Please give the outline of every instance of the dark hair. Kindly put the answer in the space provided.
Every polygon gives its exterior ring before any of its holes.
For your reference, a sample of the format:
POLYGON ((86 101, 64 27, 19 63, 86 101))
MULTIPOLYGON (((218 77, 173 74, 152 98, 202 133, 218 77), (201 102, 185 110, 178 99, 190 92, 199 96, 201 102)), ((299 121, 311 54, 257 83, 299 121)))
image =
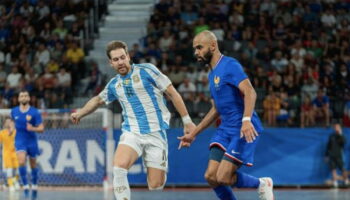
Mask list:
POLYGON ((128 48, 125 42, 116 40, 109 42, 106 49, 106 53, 109 59, 111 59, 110 54, 111 51, 114 50, 119 49, 121 48, 125 50, 126 54, 128 54, 128 48))

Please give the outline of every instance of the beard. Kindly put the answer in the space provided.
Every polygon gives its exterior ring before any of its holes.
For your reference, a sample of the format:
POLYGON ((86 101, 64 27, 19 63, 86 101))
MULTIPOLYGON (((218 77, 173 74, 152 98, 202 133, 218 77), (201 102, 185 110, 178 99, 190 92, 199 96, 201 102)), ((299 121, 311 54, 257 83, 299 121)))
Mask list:
POLYGON ((208 49, 209 50, 205 53, 203 57, 199 56, 196 56, 197 60, 198 61, 200 65, 204 66, 208 67, 206 66, 211 66, 209 65, 211 60, 213 56, 213 53, 208 49))
POLYGON ((21 105, 25 106, 30 102, 28 101, 23 101, 19 102, 21 105))

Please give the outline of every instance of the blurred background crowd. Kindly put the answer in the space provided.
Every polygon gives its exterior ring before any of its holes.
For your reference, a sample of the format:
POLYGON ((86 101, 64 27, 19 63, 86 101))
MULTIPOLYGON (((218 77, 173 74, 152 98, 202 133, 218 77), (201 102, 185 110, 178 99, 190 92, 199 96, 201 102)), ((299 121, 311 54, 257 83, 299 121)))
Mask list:
MULTIPOLYGON (((302 0, 298 1, 286 0, 234 0, 230 1, 216 0, 212 1, 206 0, 160 0, 154 7, 147 26, 147 33, 141 40, 141 44, 130 44, 130 55, 134 63, 149 62, 154 64, 171 79, 174 85, 182 95, 192 117, 199 119, 203 117, 210 107, 210 95, 207 76, 210 69, 197 65, 193 55, 192 40, 194 35, 204 30, 212 30, 217 38, 223 55, 231 56, 240 61, 255 88, 258 95, 256 109, 266 126, 295 126, 299 127, 320 126, 328 126, 334 121, 342 121, 344 125, 350 126, 350 1, 342 0, 302 0)), ((62 0, 58 1, 40 0, 6 0, 0 7, 0 108, 8 108, 17 104, 15 93, 24 88, 32 93, 32 104, 41 108, 69 108, 76 96, 97 94, 104 86, 104 75, 100 72, 96 62, 85 59, 93 45, 94 32, 87 22, 92 5, 88 0, 74 1, 62 0)), ((102 20, 108 9, 102 5, 98 20, 102 20)), ((168 107, 173 112, 175 108, 168 107)))

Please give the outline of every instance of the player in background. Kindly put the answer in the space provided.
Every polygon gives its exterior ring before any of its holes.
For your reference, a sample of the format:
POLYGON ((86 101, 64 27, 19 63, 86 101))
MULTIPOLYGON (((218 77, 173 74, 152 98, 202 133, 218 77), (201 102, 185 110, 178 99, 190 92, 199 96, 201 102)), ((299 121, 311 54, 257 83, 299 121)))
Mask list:
POLYGON ((114 193, 117 200, 130 200, 130 189, 127 177, 128 170, 141 155, 147 169, 147 179, 149 190, 162 190, 166 182, 166 175, 168 167, 168 147, 166 131, 169 127, 170 114, 165 104, 164 92, 169 97, 182 118, 185 133, 192 131, 195 127, 188 113, 182 98, 173 86, 170 80, 153 65, 148 63, 138 64, 130 64, 130 59, 126 44, 120 41, 113 41, 108 44, 106 52, 111 67, 117 71, 117 75, 111 79, 102 92, 98 95, 90 99, 83 107, 71 115, 72 123, 78 123, 82 118, 91 113, 101 105, 110 103, 117 100, 121 103, 123 120, 122 127, 122 133, 114 158, 113 181, 114 193))
POLYGON ((16 133, 15 142, 15 146, 17 154, 19 165, 19 173, 22 181, 24 192, 27 198, 29 194, 29 187, 27 178, 27 174, 26 161, 28 155, 31 169, 31 188, 33 191, 33 195, 35 196, 37 190, 38 176, 38 171, 36 158, 39 154, 38 141, 36 133, 44 133, 44 127, 41 115, 38 109, 37 109, 29 105, 30 99, 29 92, 24 90, 19 92, 18 98, 19 106, 12 108, 11 112, 11 116, 15 123, 16 133))
POLYGON ((211 124, 220 116, 221 122, 210 142, 210 156, 208 166, 205 175, 206 180, 213 189, 219 199, 226 200, 232 200, 236 199, 232 191, 232 186, 240 188, 258 188, 259 197, 263 200, 273 200, 273 183, 271 178, 257 178, 237 170, 243 165, 252 166, 254 153, 259 133, 263 130, 260 120, 254 110, 256 98, 256 93, 243 69, 241 65, 236 59, 222 55, 219 49, 216 37, 211 31, 204 31, 195 36, 193 43, 194 53, 199 63, 203 64, 210 68, 209 78, 212 101, 212 108, 198 125, 194 131, 179 138, 182 142, 181 146, 186 146, 190 143, 192 143, 197 135, 211 124))
POLYGON ((13 120, 10 118, 5 118, 3 127, 4 129, 0 131, 0 142, 3 146, 2 152, 3 164, 3 170, 6 175, 8 187, 9 187, 9 191, 11 192, 15 191, 15 185, 18 184, 17 181, 16 174, 18 166, 18 163, 17 156, 15 148, 14 143, 16 132, 13 120))

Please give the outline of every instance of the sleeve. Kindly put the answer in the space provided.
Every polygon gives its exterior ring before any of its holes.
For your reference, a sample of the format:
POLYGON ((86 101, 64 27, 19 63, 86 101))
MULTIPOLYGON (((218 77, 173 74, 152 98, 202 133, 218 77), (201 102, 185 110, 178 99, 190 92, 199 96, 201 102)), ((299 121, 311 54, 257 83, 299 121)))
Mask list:
POLYGON ((33 123, 34 126, 37 126, 41 124, 42 122, 42 117, 40 111, 36 109, 35 112, 35 117, 33 123))
POLYGON ((155 66, 152 64, 149 63, 141 65, 146 68, 146 70, 152 79, 155 83, 156 87, 159 88, 162 92, 166 90, 171 83, 170 79, 165 75, 155 66))
POLYGON ((240 82, 248 78, 248 77, 244 71, 243 68, 239 62, 234 60, 229 62, 226 69, 228 71, 226 71, 229 83, 237 87, 237 89, 240 83, 240 82))
POLYGON ((117 97, 115 85, 117 81, 115 78, 111 80, 99 94, 98 96, 106 103, 104 104, 109 104, 114 101, 118 99, 117 97))

